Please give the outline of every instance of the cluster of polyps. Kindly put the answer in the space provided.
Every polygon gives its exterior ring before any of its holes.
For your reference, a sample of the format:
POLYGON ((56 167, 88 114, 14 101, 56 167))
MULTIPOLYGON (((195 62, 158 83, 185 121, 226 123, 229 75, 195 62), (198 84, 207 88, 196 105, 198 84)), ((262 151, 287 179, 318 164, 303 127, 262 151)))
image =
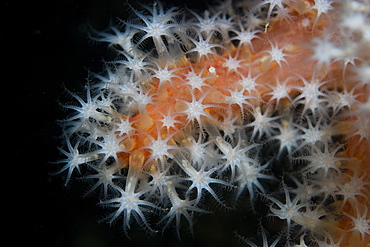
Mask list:
POLYGON ((165 9, 157 2, 141 11, 133 10, 137 17, 123 22, 124 32, 112 27, 110 32, 96 32, 94 39, 108 42, 117 51, 118 59, 108 64, 104 74, 96 75, 96 83, 87 85, 86 100, 73 93, 79 105, 66 105, 76 113, 64 121, 66 149, 61 149, 66 158, 60 161, 63 165, 59 172, 66 171, 66 184, 77 170, 85 179, 95 182, 88 193, 101 189, 100 197, 101 205, 114 210, 106 219, 111 222, 123 215, 123 229, 127 232, 133 220, 147 230, 166 229, 173 222, 179 232, 180 220, 185 218, 191 229, 193 214, 207 212, 201 207, 209 198, 226 208, 234 207, 236 201, 242 197, 248 197, 253 208, 245 214, 253 214, 259 210, 253 207, 257 201, 268 205, 268 212, 258 212, 259 217, 272 216, 286 222, 278 238, 272 244, 262 229, 264 244, 306 245, 333 246, 337 244, 356 246, 365 245, 370 241, 369 215, 368 211, 370 194, 369 178, 370 174, 370 110, 369 103, 370 77, 370 37, 369 26, 370 4, 361 1, 302 0, 282 1, 229 1, 201 14, 189 10, 165 9), (234 192, 233 201, 227 201, 222 195, 225 190, 234 192))

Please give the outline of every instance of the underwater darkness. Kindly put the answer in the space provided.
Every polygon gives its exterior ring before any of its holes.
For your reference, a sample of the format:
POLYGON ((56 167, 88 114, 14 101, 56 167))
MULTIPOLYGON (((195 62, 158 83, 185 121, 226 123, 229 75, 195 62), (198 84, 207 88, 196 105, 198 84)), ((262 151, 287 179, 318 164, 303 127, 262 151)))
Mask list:
MULTIPOLYGON (((95 0, 85 1, 62 0, 64 1, 15 1, 2 3, 6 14, 5 29, 1 30, 3 39, 2 43, 5 56, 3 65, 4 73, 2 88, 5 98, 2 121, 4 125, 10 127, 3 131, 3 141, 11 141, 5 143, 7 147, 3 154, 10 154, 10 161, 4 158, 2 164, 3 186, 2 203, 6 208, 1 215, 0 219, 7 227, 5 235, 11 234, 13 243, 36 244, 40 246, 106 247, 127 246, 203 246, 243 246, 235 231, 246 238, 254 235, 257 229, 247 228, 251 220, 242 213, 247 211, 246 201, 240 201, 239 212, 216 208, 212 202, 205 206, 215 213, 194 217, 194 238, 187 232, 186 227, 182 228, 181 242, 177 237, 175 230, 171 228, 155 236, 150 236, 134 225, 129 234, 131 240, 125 238, 120 219, 113 226, 97 222, 103 218, 105 210, 97 205, 98 201, 94 195, 84 198, 82 196, 89 186, 75 179, 65 188, 62 176, 50 176, 58 169, 50 163, 62 158, 57 148, 60 143, 57 137, 61 132, 56 119, 64 119, 68 113, 59 105, 72 99, 66 92, 65 88, 73 92, 81 92, 88 76, 88 71, 99 72, 103 69, 103 61, 110 61, 115 57, 113 51, 109 50, 105 44, 97 44, 88 40, 87 33, 90 25, 98 30, 102 30, 108 26, 110 20, 116 21, 115 17, 126 18, 128 9, 125 0, 117 1, 99 1, 95 0)), ((206 1, 183 1, 191 9, 206 9, 206 1)), ((136 1, 127 1, 140 10, 136 1)))

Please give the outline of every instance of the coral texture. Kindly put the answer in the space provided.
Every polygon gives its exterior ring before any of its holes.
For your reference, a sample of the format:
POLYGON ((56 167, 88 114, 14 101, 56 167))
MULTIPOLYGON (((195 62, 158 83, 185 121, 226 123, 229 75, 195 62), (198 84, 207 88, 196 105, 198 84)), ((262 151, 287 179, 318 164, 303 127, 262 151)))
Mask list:
POLYGON ((201 13, 173 7, 165 8, 159 1, 140 10, 132 9, 135 16, 120 23, 120 28, 112 26, 105 32, 94 31, 91 35, 94 40, 108 43, 117 53, 117 60, 107 63, 104 73, 94 75, 94 82, 87 84, 84 97, 71 93, 78 103, 64 106, 74 112, 63 122, 65 146, 60 151, 67 157, 57 162, 61 167, 58 172, 66 176, 65 185, 76 175, 93 183, 88 193, 98 192, 100 204, 110 212, 104 220, 111 222, 123 217, 123 228, 126 234, 135 222, 150 233, 173 226, 180 235, 180 227, 192 227, 194 215, 208 212, 201 206, 210 200, 226 209, 242 206, 236 202, 247 197, 251 208, 244 213, 280 221, 284 226, 276 238, 267 238, 266 227, 260 226, 263 244, 251 239, 242 239, 248 245, 281 246, 369 246, 370 238, 370 99, 370 1, 299 0, 245 1, 227 1, 201 13), (256 204, 265 206, 266 210, 257 209, 256 204))

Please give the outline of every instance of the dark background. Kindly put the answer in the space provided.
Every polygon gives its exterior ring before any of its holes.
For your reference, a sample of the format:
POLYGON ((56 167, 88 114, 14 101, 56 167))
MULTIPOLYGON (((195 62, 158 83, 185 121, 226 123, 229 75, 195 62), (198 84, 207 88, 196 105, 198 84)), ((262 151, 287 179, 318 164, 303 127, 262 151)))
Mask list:
MULTIPOLYGON (((71 91, 82 91, 89 71, 100 72, 103 67, 103 59, 107 61, 114 59, 114 53, 108 50, 105 44, 97 44, 86 38, 89 25, 100 31, 107 27, 110 21, 116 22, 115 17, 127 18, 128 9, 125 0, 117 1, 112 0, 104 1, 63 0, 59 1, 16 1, 1 3, 2 7, 1 49, 3 54, 1 85, 2 99, 2 143, 6 148, 2 150, 3 159, 0 165, 2 178, 1 211, 0 219, 5 230, 4 237, 11 239, 12 245, 19 246, 35 245, 40 246, 112 246, 242 246, 240 239, 236 237, 235 230, 243 236, 257 229, 249 229, 249 219, 238 211, 228 212, 215 208, 216 213, 195 218, 194 230, 195 238, 182 230, 182 242, 177 237, 175 231, 170 229, 157 236, 149 236, 135 227, 130 232, 131 241, 124 236, 120 220, 113 226, 98 222, 104 214, 104 210, 97 205, 98 201, 96 196, 82 198, 87 185, 74 180, 69 186, 64 187, 62 177, 49 175, 57 169, 52 163, 62 157, 57 149, 60 141, 56 138, 60 133, 56 119, 63 119, 67 114, 59 104, 72 99, 66 92, 65 88, 71 91)), ((186 1, 188 8, 201 10, 206 8, 206 1, 186 1)), ((130 4, 137 6, 135 1, 129 0, 130 4)))

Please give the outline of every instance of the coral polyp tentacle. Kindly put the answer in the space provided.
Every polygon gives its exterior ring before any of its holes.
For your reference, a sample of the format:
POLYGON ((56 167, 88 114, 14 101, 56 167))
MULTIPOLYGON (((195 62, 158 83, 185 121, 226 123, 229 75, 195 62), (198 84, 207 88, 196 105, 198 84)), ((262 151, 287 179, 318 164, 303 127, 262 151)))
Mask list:
MULTIPOLYGON (((134 221, 153 234, 162 226, 166 230, 174 220, 178 235, 184 218, 192 226, 194 215, 207 212, 202 207, 209 199, 227 209, 240 206, 237 202, 246 198, 252 210, 244 212, 251 217, 268 218, 278 225, 278 236, 273 239, 267 238, 269 229, 257 223, 255 229, 262 230, 263 246, 302 246, 368 246, 370 239, 369 217, 370 185, 370 51, 370 16, 370 5, 368 1, 334 0, 296 0, 246 1, 226 1, 203 14, 187 10, 167 9, 158 1, 141 12, 133 8, 134 17, 124 22, 123 32, 116 27, 111 27, 113 34, 96 32, 95 40, 107 42, 118 51, 119 58, 113 63, 108 63, 105 75, 95 74, 96 83, 87 85, 86 99, 71 92, 78 104, 65 105, 74 113, 64 121, 65 149, 61 149, 66 158, 56 162, 63 165, 57 174, 66 172, 66 184, 78 173, 83 173, 85 180, 96 181, 88 193, 103 188, 102 205, 114 211, 105 219, 110 223, 123 215, 123 228, 126 234, 134 221)), ((255 247, 254 240, 243 239, 248 244, 255 247)))

